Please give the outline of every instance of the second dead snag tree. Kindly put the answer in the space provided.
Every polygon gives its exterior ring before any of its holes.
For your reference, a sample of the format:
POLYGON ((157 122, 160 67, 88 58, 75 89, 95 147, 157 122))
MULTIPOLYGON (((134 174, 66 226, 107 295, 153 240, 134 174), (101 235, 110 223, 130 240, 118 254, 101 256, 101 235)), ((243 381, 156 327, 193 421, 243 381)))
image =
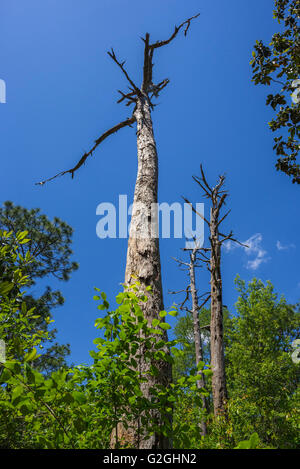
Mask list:
MULTIPOLYGON (((200 15, 199 14, 192 17, 175 27, 174 31, 168 39, 151 43, 148 32, 143 39, 144 45, 143 79, 140 88, 135 84, 124 67, 125 62, 119 61, 113 49, 108 54, 121 70, 129 84, 129 91, 125 92, 119 91, 121 96, 118 102, 125 102, 127 106, 133 105, 134 107, 132 115, 102 134, 95 142, 92 148, 84 154, 73 168, 62 172, 51 178, 37 184, 42 184, 59 176, 69 174, 73 177, 75 173, 86 161, 106 138, 122 128, 136 124, 137 130, 137 142, 138 170, 135 188, 130 231, 128 245, 125 281, 130 286, 133 277, 137 278, 141 285, 141 289, 147 293, 147 287, 151 287, 152 294, 148 295, 149 300, 141 305, 144 314, 150 325, 154 319, 159 318, 159 312, 164 309, 163 302, 159 245, 157 213, 150 209, 157 204, 158 180, 158 161, 151 114, 154 107, 153 101, 170 81, 166 78, 157 84, 153 84, 153 57, 156 50, 169 44, 176 37, 180 30, 184 30, 184 35, 186 35, 192 20, 200 15)), ((143 448, 166 448, 171 444, 166 438, 155 434, 140 442, 138 428, 127 437, 124 431, 124 438, 129 444, 143 448)), ((171 378, 171 366, 165 362, 155 364, 159 371, 158 377, 153 377, 153 381, 143 385, 143 392, 146 397, 151 397, 150 390, 153 384, 167 386, 171 378)), ((141 360, 141 372, 145 372, 150 365, 145 361, 141 360)))
POLYGON ((230 212, 230 210, 220 218, 220 212, 225 203, 228 193, 222 189, 225 182, 225 175, 220 176, 218 181, 215 187, 210 186, 207 181, 201 164, 201 178, 197 177, 192 178, 198 183, 204 192, 204 196, 211 201, 210 216, 209 221, 199 213, 187 199, 184 199, 191 207, 194 212, 203 219, 209 228, 210 257, 207 257, 205 253, 202 253, 202 261, 206 263, 210 272, 210 286, 211 310, 210 333, 211 366, 212 370, 212 391, 214 411, 215 416, 226 415, 226 409, 227 395, 225 365, 223 325, 222 277, 221 274, 221 248, 223 243, 230 240, 239 243, 233 236, 232 230, 227 236, 220 232, 219 228, 221 224, 230 212))
MULTIPOLYGON (((198 389, 205 388, 205 377, 202 371, 199 367, 203 361, 203 352, 201 332, 199 317, 200 310, 206 304, 210 297, 210 294, 206 293, 200 297, 206 297, 199 306, 199 299, 196 284, 196 278, 195 271, 196 267, 199 267, 198 260, 202 260, 202 253, 206 253, 207 249, 198 247, 196 238, 195 240, 195 245, 192 250, 185 248, 184 250, 192 251, 189 254, 189 262, 185 262, 180 259, 175 259, 179 266, 185 266, 184 269, 188 271, 189 280, 189 284, 184 291, 186 295, 184 301, 179 305, 181 310, 184 310, 192 314, 193 322, 193 330, 195 350, 195 361, 200 380, 196 380, 198 389), (191 305, 192 309, 186 305, 191 294, 191 305)), ((206 415, 208 414, 208 407, 206 399, 204 395, 201 395, 202 407, 206 414, 199 424, 201 431, 201 435, 205 436, 207 433, 206 415)), ((178 292, 169 292, 173 294, 181 293, 182 291, 178 292)))

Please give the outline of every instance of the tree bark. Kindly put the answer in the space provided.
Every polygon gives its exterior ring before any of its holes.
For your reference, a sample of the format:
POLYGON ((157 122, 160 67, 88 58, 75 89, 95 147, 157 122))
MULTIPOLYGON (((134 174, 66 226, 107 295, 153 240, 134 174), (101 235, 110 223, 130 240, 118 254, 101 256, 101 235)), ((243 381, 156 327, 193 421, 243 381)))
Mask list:
POLYGON ((211 200, 210 219, 208 220, 194 208, 192 204, 186 199, 184 199, 191 207, 194 212, 203 219, 209 227, 210 234, 209 238, 210 244, 210 260, 204 255, 202 261, 210 265, 209 269, 211 278, 211 292, 210 296, 211 300, 211 311, 210 332, 211 338, 210 342, 212 377, 212 389, 214 412, 215 416, 223 415, 227 417, 226 407, 227 397, 224 348, 223 325, 222 283, 221 272, 221 248, 223 243, 230 240, 246 247, 246 246, 233 237, 232 230, 227 236, 219 231, 219 227, 231 211, 230 210, 219 220, 221 207, 225 204, 225 200, 228 194, 226 190, 221 190, 225 181, 225 176, 220 176, 216 187, 211 187, 207 182, 202 165, 200 165, 201 177, 193 177, 194 181, 197 182, 204 192, 206 197, 211 200))
MULTIPOLYGON (((163 302, 159 246, 157 210, 152 204, 157 204, 158 172, 158 166, 156 145, 153 132, 151 113, 152 104, 151 99, 156 98, 169 82, 168 78, 157 84, 153 83, 152 75, 153 67, 153 55, 156 50, 167 45, 174 40, 182 29, 186 37, 192 20, 200 16, 197 14, 175 27, 173 32, 166 40, 156 41, 152 45, 149 41, 149 32, 143 37, 144 47, 143 82, 140 88, 133 82, 124 66, 125 62, 118 61, 113 48, 108 54, 121 70, 129 84, 129 92, 125 93, 119 91, 121 97, 118 101, 119 103, 125 101, 126 105, 134 104, 135 108, 131 117, 121 122, 102 134, 95 142, 92 148, 82 156, 75 166, 52 177, 36 184, 43 185, 47 182, 66 174, 71 174, 72 178, 101 143, 112 134, 125 127, 130 126, 136 121, 137 125, 137 137, 138 171, 135 189, 130 232, 128 245, 125 281, 129 286, 132 281, 132 275, 137 276, 143 290, 147 293, 146 287, 152 286, 152 294, 147 294, 149 301, 141 305, 144 314, 150 325, 154 318, 159 318, 159 313, 163 308, 163 302)), ((170 447, 170 441, 163 436, 155 435, 148 440, 139 440, 139 424, 130 431, 126 432, 124 428, 117 428, 115 435, 111 437, 111 447, 115 445, 117 438, 123 439, 132 446, 140 448, 160 449, 170 447)), ((171 366, 165 362, 155 362, 156 367, 160 368, 160 375, 149 380, 149 382, 143 385, 144 396, 150 397, 150 388, 153 384, 160 384, 166 387, 171 381, 171 366)), ((141 372, 147 371, 149 364, 142 359, 141 372)), ((167 340, 166 332, 163 337, 167 340)), ((155 415, 158 420, 159 415, 155 415)))
POLYGON ((137 125, 137 138, 138 170, 135 188, 130 231, 128 243, 127 258, 125 277, 125 283, 129 285, 132 281, 132 275, 136 275, 141 283, 143 287, 152 286, 152 293, 144 307, 145 318, 153 320, 153 310, 157 316, 163 308, 163 302, 159 245, 159 238, 153 236, 157 231, 157 221, 153 215, 153 204, 157 204, 158 176, 158 162, 156 144, 154 137, 151 115, 148 102, 146 97, 141 97, 138 101, 135 113, 137 125))
POLYGON ((222 293, 222 284, 220 262, 221 264, 221 243, 219 239, 218 225, 219 207, 214 204, 210 212, 210 232, 211 254, 210 262, 211 280, 211 322, 210 326, 211 340, 211 365, 213 374, 212 377, 212 388, 214 411, 215 417, 221 414, 225 415, 225 406, 227 399, 227 395, 225 369, 224 346, 223 331, 223 316, 222 293))
MULTIPOLYGON (((195 276, 195 264, 196 260, 197 248, 192 251, 190 258, 189 277, 190 275, 190 284, 192 300, 193 327, 195 347, 196 367, 203 359, 202 342, 200 329, 199 314, 199 308, 195 276)), ((201 388, 205 387, 205 379, 203 374, 200 370, 199 373, 201 379, 197 381, 197 387, 201 388)), ((207 428, 206 421, 203 419, 201 422, 201 435, 204 436, 207 434, 207 428)), ((206 401, 205 396, 201 395, 202 404, 202 408, 207 411, 207 405, 206 401)))
MULTIPOLYGON (((141 284, 141 289, 148 297, 148 301, 140 305, 150 327, 153 319, 161 319, 158 313, 164 309, 162 289, 161 270, 158 232, 157 205, 158 175, 158 164, 156 144, 154 136, 149 102, 147 96, 142 96, 138 99, 135 114, 137 125, 137 139, 138 169, 134 195, 130 232, 128 244, 125 283, 129 285, 136 282, 136 276, 141 284), (145 290, 149 285, 152 289, 151 294, 145 290)), ((146 440, 140 437, 139 432, 140 425, 137 421, 135 425, 131 425, 130 435, 121 425, 118 429, 119 439, 125 441, 130 440, 130 444, 139 449, 159 449, 171 447, 171 441, 167 438, 160 434, 155 434, 146 440)), ((169 386, 171 379, 171 365, 163 361, 155 361, 155 365, 160 372, 158 376, 151 376, 146 383, 142 383, 142 392, 147 399, 151 398, 150 388, 156 385, 169 386)), ((146 374, 151 364, 142 358, 140 362, 140 372, 146 374)), ((153 412, 153 418, 159 422, 161 417, 157 412, 153 412)), ((163 337, 167 342, 167 335, 165 331, 163 337)))

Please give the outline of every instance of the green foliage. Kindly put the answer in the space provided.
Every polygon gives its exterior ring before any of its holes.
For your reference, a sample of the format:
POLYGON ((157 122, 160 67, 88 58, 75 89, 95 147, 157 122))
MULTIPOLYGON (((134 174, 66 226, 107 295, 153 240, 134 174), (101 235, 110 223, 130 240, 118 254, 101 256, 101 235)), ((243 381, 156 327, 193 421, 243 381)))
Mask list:
POLYGON ((0 338, 6 341, 6 352, 8 356, 20 359, 24 354, 26 350, 30 350, 42 341, 48 339, 48 332, 40 330, 33 330, 34 321, 40 317, 35 311, 34 307, 29 309, 23 298, 22 288, 29 283, 29 276, 23 273, 28 271, 28 267, 33 261, 29 253, 24 257, 20 252, 20 247, 29 241, 26 238, 27 232, 20 232, 14 237, 12 232, 0 231, 0 267, 2 273, 0 283, 0 338))
MULTIPOLYGON (((259 437, 259 448, 296 448, 299 444, 300 409, 299 404, 299 366, 292 361, 292 343, 299 335, 300 318, 298 308, 287 304, 283 297, 278 299, 270 282, 265 285, 260 281, 255 279, 247 286, 240 278, 236 279, 239 296, 236 306, 236 314, 230 316, 224 307, 224 331, 226 374, 229 395, 227 420, 221 418, 215 419, 211 413, 207 418, 208 434, 200 443, 200 448, 232 448, 256 432, 259 437)), ((192 368, 195 360, 192 318, 188 315, 179 319, 175 329, 175 335, 181 345, 182 355, 179 360, 175 358, 175 375, 187 375, 192 368)), ((210 310, 200 310, 199 317, 201 326, 209 323, 210 310)), ((203 336, 205 360, 209 355, 209 335, 203 336)), ((206 383, 207 389, 211 392, 211 382, 207 378, 206 383)), ((195 410, 189 407, 193 419, 197 415, 195 410)), ((211 397, 207 399, 212 408, 211 397)), ((187 408, 184 413, 189 414, 187 408)))
MULTIPOLYGON (((291 361, 292 343, 299 335, 299 312, 274 293, 272 285, 255 279, 247 286, 237 278, 239 296, 236 307, 237 314, 231 317, 225 309, 225 351, 228 391, 227 418, 207 415, 202 407, 202 396, 211 401, 211 371, 205 363, 209 357, 209 337, 206 331, 204 360, 197 369, 193 365, 193 342, 191 317, 180 318, 176 328, 177 340, 165 340, 165 330, 170 327, 164 319, 177 314, 176 310, 162 312, 149 324, 142 314, 141 305, 152 293, 141 292, 139 281, 116 296, 117 307, 112 311, 105 293, 97 289, 94 298, 102 315, 94 322, 99 334, 95 341, 96 348, 90 352, 93 362, 90 366, 84 365, 68 368, 64 366, 47 374, 41 373, 38 367, 40 346, 50 333, 46 330, 36 330, 35 325, 39 318, 39 311, 27 308, 23 290, 30 280, 26 274, 29 265, 33 260, 30 254, 23 257, 20 247, 29 242, 25 231, 15 235, 1 231, 0 263, 4 278, 0 283, 0 337, 6 340, 7 360, 0 365, 0 448, 83 449, 108 448, 114 430, 117 447, 130 446, 119 435, 120 423, 127 432, 131 427, 138 428, 139 438, 146 438, 154 433, 171 438, 175 448, 228 448, 245 449, 268 448, 296 448, 299 444, 299 366, 291 361), (158 384, 155 378, 166 362, 175 366, 173 383, 158 384), (197 387, 200 369, 206 378, 206 389, 197 387), (202 438, 200 424, 204 417, 207 423, 208 435, 202 438), (149 397, 144 395, 143 387, 146 382, 152 384, 149 397)), ((200 314, 200 324, 208 325, 210 312, 204 309, 200 314)))
POLYGON ((300 100, 296 103, 292 103, 291 94, 295 91, 295 87, 300 87, 295 82, 300 76, 300 58, 299 50, 300 46, 299 29, 300 5, 299 0, 275 0, 274 17, 282 27, 280 32, 274 34, 270 45, 265 45, 261 40, 256 42, 252 56, 251 64, 253 71, 253 80, 255 84, 269 85, 273 83, 283 86, 277 93, 268 95, 266 104, 271 106, 277 114, 269 124, 272 131, 281 131, 281 135, 274 138, 276 153, 279 157, 277 161, 276 168, 292 177, 292 182, 300 184, 300 166, 296 159, 300 148, 299 142, 300 130, 300 100))
POLYGON ((258 449, 259 445, 259 437, 257 433, 253 433, 249 439, 250 440, 245 440, 241 442, 237 445, 235 449, 258 449))
POLYGON ((32 258, 32 262, 27 267, 30 282, 34 283, 35 279, 44 277, 48 275, 52 275, 56 278, 63 280, 68 280, 72 272, 78 268, 78 264, 69 260, 72 253, 70 246, 73 230, 68 224, 56 217, 51 222, 46 215, 40 213, 39 209, 28 210, 20 206, 15 206, 11 201, 6 201, 0 211, 0 230, 11 231, 14 235, 21 231, 26 232, 27 241, 24 239, 20 246, 20 254, 24 259, 28 253, 32 258))
MULTIPOLYGON (((139 430, 142 439, 154 432, 175 438, 177 446, 185 446, 188 440, 186 434, 190 430, 187 422, 176 419, 174 435, 171 420, 172 413, 188 395, 194 406, 199 405, 201 393, 206 392, 197 388, 197 370, 188 377, 184 377, 169 386, 157 385, 154 380, 149 398, 144 396, 142 390, 143 384, 158 374, 158 364, 174 361, 168 349, 173 348, 175 354, 180 352, 176 347, 176 342, 164 340, 164 330, 166 329, 165 312, 149 326, 143 315, 140 304, 148 298, 139 292, 140 285, 138 283, 120 293, 117 297, 118 309, 108 312, 109 304, 104 293, 96 289, 99 293, 93 298, 101 303, 97 307, 106 314, 95 321, 95 326, 103 333, 94 341, 98 348, 90 353, 95 362, 90 366, 78 366, 71 369, 61 369, 46 377, 34 368, 34 363, 37 358, 37 351, 35 347, 29 348, 20 360, 9 360, 3 364, 0 379, 2 384, 0 404, 2 415, 10 416, 8 427, 4 421, 1 425, 10 433, 12 420, 22 422, 21 428, 27 436, 26 447, 51 449, 58 448, 108 448, 111 432, 121 423, 128 430, 138 419, 141 423, 139 430), (139 365, 142 354, 148 365, 142 369, 139 365)), ((8 433, 1 446, 18 447, 17 437, 12 443, 8 433)), ((200 435, 197 425, 193 430, 195 438, 200 435)), ((117 439, 116 444, 120 448, 125 443, 117 439)))
MULTIPOLYGON (((15 206, 12 202, 6 201, 0 209, 0 229, 10 232, 15 236, 19 232, 26 233, 20 241, 18 258, 15 262, 20 262, 22 269, 27 276, 27 283, 28 287, 35 284, 39 279, 52 276, 61 280, 68 280, 72 272, 78 268, 78 264, 69 260, 72 254, 71 246, 73 229, 57 217, 52 221, 46 216, 40 213, 39 209, 29 210, 20 206, 15 206), (32 260, 25 265, 23 261, 30 258, 32 260)), ((32 331, 48 331, 47 340, 47 349, 41 354, 36 363, 36 367, 41 371, 49 373, 65 365, 65 358, 70 352, 69 344, 58 344, 55 340, 57 330, 53 328, 49 332, 49 324, 52 319, 52 310, 65 302, 60 291, 52 291, 50 287, 46 287, 45 291, 39 298, 35 298, 30 292, 23 296, 23 300, 29 311, 33 308, 39 312, 39 316, 31 319, 32 331)), ((0 278, 10 280, 9 264, 2 267, 0 262, 0 278)), ((1 239, 2 243, 13 243, 13 236, 6 239, 1 239)))
POLYGON ((299 388, 299 366, 292 362, 292 342, 300 333, 300 318, 295 308, 287 304, 282 296, 279 300, 270 281, 265 285, 260 281, 255 279, 250 282, 248 286, 238 278, 237 283, 239 298, 236 305, 238 315, 232 320, 232 329, 228 331, 229 343, 226 349, 227 371, 230 398, 229 405, 229 412, 233 422, 237 441, 241 440, 244 435, 250 435, 255 432, 259 435, 261 441, 266 445, 279 448, 294 448, 299 444, 299 434, 295 420, 299 419, 300 414, 299 401, 296 396, 299 388))
MULTIPOLYGON (((173 369, 173 373, 175 377, 179 377, 183 375, 188 375, 195 365, 195 349, 193 329, 193 320, 192 315, 189 311, 186 315, 179 317, 174 329, 175 338, 178 342, 178 346, 185 352, 178 357, 175 357, 175 361, 173 369)), ((199 322, 201 329, 202 345, 203 359, 205 363, 210 363, 210 331, 209 327, 210 323, 210 308, 201 308, 199 315, 199 322)), ((230 315, 228 309, 224 306, 223 311, 224 325, 225 329, 230 326, 230 315)), ((226 343, 226 336, 225 341, 226 343)))
MULTIPOLYGON (((34 330, 32 325, 39 316, 34 308, 28 309, 23 297, 22 288, 28 284, 29 278, 24 273, 32 261, 29 253, 24 258, 19 249, 27 243, 27 232, 18 232, 14 238, 12 232, 0 231, 0 262, 2 277, 0 284, 0 338, 5 341, 6 349, 6 363, 0 364, 0 379, 3 383, 10 379, 12 371, 19 374, 23 365, 31 362, 38 357, 37 350, 43 340, 48 340, 48 331, 34 330)), ((24 420, 21 415, 17 415, 13 408, 9 404, 8 386, 0 387, 0 447, 31 447, 28 440, 28 435, 24 435, 24 420)), ((14 390, 14 399, 20 392, 20 387, 14 390)))

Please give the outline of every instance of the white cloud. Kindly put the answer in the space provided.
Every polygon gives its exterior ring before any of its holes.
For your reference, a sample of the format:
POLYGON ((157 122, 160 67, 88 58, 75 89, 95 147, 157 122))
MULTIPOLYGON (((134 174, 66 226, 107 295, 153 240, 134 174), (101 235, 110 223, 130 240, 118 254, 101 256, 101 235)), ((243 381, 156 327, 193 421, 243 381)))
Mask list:
POLYGON ((253 260, 249 260, 247 263, 246 267, 251 270, 255 270, 259 267, 261 263, 265 262, 269 259, 268 258, 258 257, 258 256, 253 260))
POLYGON ((291 248, 295 248, 296 247, 295 245, 291 243, 291 244, 286 245, 280 244, 282 243, 278 240, 276 243, 276 246, 279 251, 283 250, 287 250, 291 248))
POLYGON ((229 240, 227 241, 223 244, 224 249, 228 252, 233 250, 237 245, 237 244, 229 240))
POLYGON ((252 235, 246 242, 242 243, 248 246, 248 248, 244 248, 247 255, 250 256, 256 256, 252 259, 248 261, 246 266, 248 269, 255 270, 263 263, 267 262, 267 261, 271 258, 267 257, 267 251, 265 251, 262 247, 262 242, 263 236, 259 233, 252 235))
POLYGON ((261 264, 266 262, 271 258, 267 256, 267 251, 262 248, 262 242, 263 238, 261 233, 256 233, 247 240, 241 243, 249 247, 241 246, 238 244, 231 241, 224 243, 224 248, 228 253, 236 248, 242 248, 247 255, 253 257, 252 259, 248 260, 247 265, 246 263, 246 268, 252 270, 256 270, 261 264))

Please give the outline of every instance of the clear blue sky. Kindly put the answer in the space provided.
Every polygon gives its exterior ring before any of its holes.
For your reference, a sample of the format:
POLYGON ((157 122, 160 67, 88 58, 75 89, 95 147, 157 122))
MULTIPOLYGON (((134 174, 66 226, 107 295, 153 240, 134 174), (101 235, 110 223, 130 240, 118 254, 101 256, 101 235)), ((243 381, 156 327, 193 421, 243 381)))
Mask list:
MULTIPOLYGON (((144 2, 133 0, 2 0, 0 8, 0 78, 5 80, 7 88, 7 104, 0 104, 1 134, 1 202, 9 200, 29 208, 38 207, 51 218, 56 215, 74 227, 74 257, 81 265, 68 283, 58 283, 49 278, 46 283, 62 290, 66 300, 65 305, 54 313, 59 341, 71 343, 73 362, 89 362, 89 354, 96 331, 93 326, 98 311, 92 298, 94 285, 106 291, 111 300, 117 294, 124 277, 127 240, 101 240, 96 237, 96 206, 103 201, 117 203, 119 194, 126 194, 132 199, 137 167, 135 129, 126 128, 106 141, 72 180, 67 175, 39 188, 34 183, 72 166, 102 132, 129 115, 128 107, 116 104, 117 89, 125 89, 127 85, 120 71, 105 53, 112 45, 119 57, 127 60, 128 72, 140 84, 143 46, 140 36, 149 31, 153 40, 166 39, 176 24, 200 11, 201 17, 193 23, 187 37, 180 35, 171 45, 158 51, 155 60, 154 77, 158 82, 167 77, 172 81, 160 96, 153 116, 159 156, 159 200, 167 202, 181 201, 181 194, 198 203, 204 201, 191 176, 199 173, 199 164, 203 163, 209 182, 214 183, 218 174, 226 172, 232 212, 223 230, 232 229, 241 242, 253 237, 250 255, 238 248, 223 253, 224 303, 232 309, 236 299, 233 279, 238 272, 246 281, 255 276, 265 280, 270 279, 279 293, 283 293, 290 302, 300 301, 299 251, 299 187, 291 184, 289 177, 275 171, 272 134, 266 126, 272 115, 264 102, 269 89, 256 87, 251 82, 251 52, 256 39, 268 40, 279 25, 272 19, 273 0, 188 1, 171 0, 144 2)), ((161 241, 161 251, 165 307, 174 302, 168 291, 182 288, 186 281, 185 274, 179 271, 171 257, 179 256, 183 241, 170 239, 161 241)), ((208 290, 207 276, 199 272, 198 280, 199 292, 208 290)))

